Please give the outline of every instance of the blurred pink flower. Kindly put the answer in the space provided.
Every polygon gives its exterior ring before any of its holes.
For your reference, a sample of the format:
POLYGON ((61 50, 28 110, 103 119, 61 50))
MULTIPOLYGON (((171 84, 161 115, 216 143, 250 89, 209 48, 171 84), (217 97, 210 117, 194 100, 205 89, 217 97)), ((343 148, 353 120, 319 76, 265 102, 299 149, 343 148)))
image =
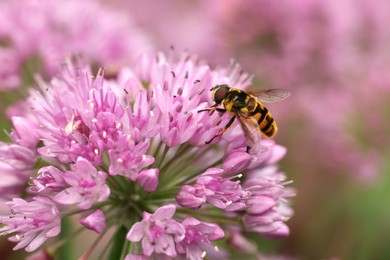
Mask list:
POLYGON ((128 16, 120 12, 114 12, 112 8, 101 4, 97 1, 78 1, 74 0, 68 1, 51 0, 37 1, 23 0, 19 1, 10 0, 1 2, 0 9, 0 21, 2 25, 0 29, 0 60, 4 61, 5 66, 1 66, 0 77, 0 89, 4 90, 19 87, 21 83, 23 70, 27 71, 33 69, 28 73, 36 72, 51 76, 55 74, 65 57, 76 54, 80 55, 96 66, 106 66, 108 70, 116 70, 118 66, 135 59, 138 54, 151 49, 151 45, 144 34, 133 25, 128 16))
POLYGON ((26 247, 26 252, 32 252, 44 243, 48 238, 56 236, 59 234, 61 229, 60 224, 60 215, 56 205, 52 200, 46 197, 37 196, 31 201, 26 201, 22 199, 16 198, 6 204, 10 207, 11 215, 7 216, 0 216, 0 223, 5 226, 0 227, 0 235, 7 235, 13 233, 15 233, 9 240, 18 244, 13 248, 16 250, 26 247))

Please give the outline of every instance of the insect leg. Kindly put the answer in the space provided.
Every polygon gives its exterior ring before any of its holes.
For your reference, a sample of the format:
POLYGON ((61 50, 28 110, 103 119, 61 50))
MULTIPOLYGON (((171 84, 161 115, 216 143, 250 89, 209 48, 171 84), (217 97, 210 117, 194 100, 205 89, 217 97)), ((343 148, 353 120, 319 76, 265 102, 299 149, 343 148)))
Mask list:
POLYGON ((216 106, 219 104, 216 104, 214 105, 209 108, 203 109, 198 111, 198 113, 201 112, 209 111, 210 113, 210 114, 215 111, 217 111, 222 114, 226 112, 226 109, 217 108, 216 106))
POLYGON ((212 142, 216 137, 221 136, 224 132, 228 130, 228 128, 232 125, 234 121, 236 116, 233 116, 229 121, 224 128, 219 131, 212 139, 206 142, 206 144, 208 144, 212 142))

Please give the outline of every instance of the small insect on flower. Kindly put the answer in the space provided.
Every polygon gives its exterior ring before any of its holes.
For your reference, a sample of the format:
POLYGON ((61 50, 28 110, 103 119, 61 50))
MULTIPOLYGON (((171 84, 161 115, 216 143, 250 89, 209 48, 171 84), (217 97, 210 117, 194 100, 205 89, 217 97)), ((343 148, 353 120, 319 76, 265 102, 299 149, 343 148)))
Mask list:
POLYGON ((246 92, 240 89, 232 88, 225 84, 217 85, 211 89, 212 93, 212 99, 216 103, 209 108, 198 111, 200 112, 207 111, 212 112, 217 111, 222 114, 226 112, 234 116, 229 121, 224 128, 219 131, 207 144, 212 142, 217 137, 222 135, 234 122, 236 117, 239 121, 249 145, 251 147, 255 146, 260 141, 261 137, 270 138, 274 137, 277 131, 277 126, 271 114, 265 106, 260 102, 269 103, 277 102, 287 98, 290 96, 290 92, 282 89, 267 89, 251 92, 246 92), (225 109, 217 107, 222 104, 225 109))

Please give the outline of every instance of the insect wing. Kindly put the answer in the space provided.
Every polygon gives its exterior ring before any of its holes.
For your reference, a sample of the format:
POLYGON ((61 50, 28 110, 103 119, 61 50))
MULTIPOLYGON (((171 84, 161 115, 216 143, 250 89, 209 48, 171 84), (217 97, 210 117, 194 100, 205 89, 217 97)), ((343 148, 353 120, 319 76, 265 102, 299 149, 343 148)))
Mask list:
POLYGON ((284 100, 290 96, 290 92, 286 90, 282 89, 264 89, 262 90, 261 90, 250 92, 250 94, 256 97, 261 102, 268 103, 272 103, 284 100))
POLYGON ((251 119, 242 115, 241 113, 237 112, 236 117, 240 123, 242 129, 250 147, 253 148, 260 144, 261 138, 261 134, 258 129, 258 125, 251 121, 251 119))

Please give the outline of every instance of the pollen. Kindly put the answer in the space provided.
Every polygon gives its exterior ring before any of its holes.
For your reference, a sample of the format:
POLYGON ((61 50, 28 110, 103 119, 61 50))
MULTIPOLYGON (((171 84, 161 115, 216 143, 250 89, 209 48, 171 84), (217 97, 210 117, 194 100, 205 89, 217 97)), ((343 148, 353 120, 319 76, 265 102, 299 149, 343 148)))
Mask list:
POLYGON ((116 125, 116 129, 120 129, 122 125, 119 121, 116 125))
POLYGON ((206 251, 203 251, 201 255, 201 258, 205 258, 205 257, 207 253, 206 251))
POLYGON ((88 100, 88 103, 91 108, 94 109, 94 105, 92 101, 93 100, 88 100))
POLYGON ((118 163, 123 163, 123 159, 119 158, 116 160, 118 163))
POLYGON ((95 147, 94 152, 97 156, 99 154, 99 150, 96 148, 95 147))
POLYGON ((65 129, 65 133, 68 135, 72 134, 74 129, 74 115, 73 115, 69 123, 66 125, 65 129))

